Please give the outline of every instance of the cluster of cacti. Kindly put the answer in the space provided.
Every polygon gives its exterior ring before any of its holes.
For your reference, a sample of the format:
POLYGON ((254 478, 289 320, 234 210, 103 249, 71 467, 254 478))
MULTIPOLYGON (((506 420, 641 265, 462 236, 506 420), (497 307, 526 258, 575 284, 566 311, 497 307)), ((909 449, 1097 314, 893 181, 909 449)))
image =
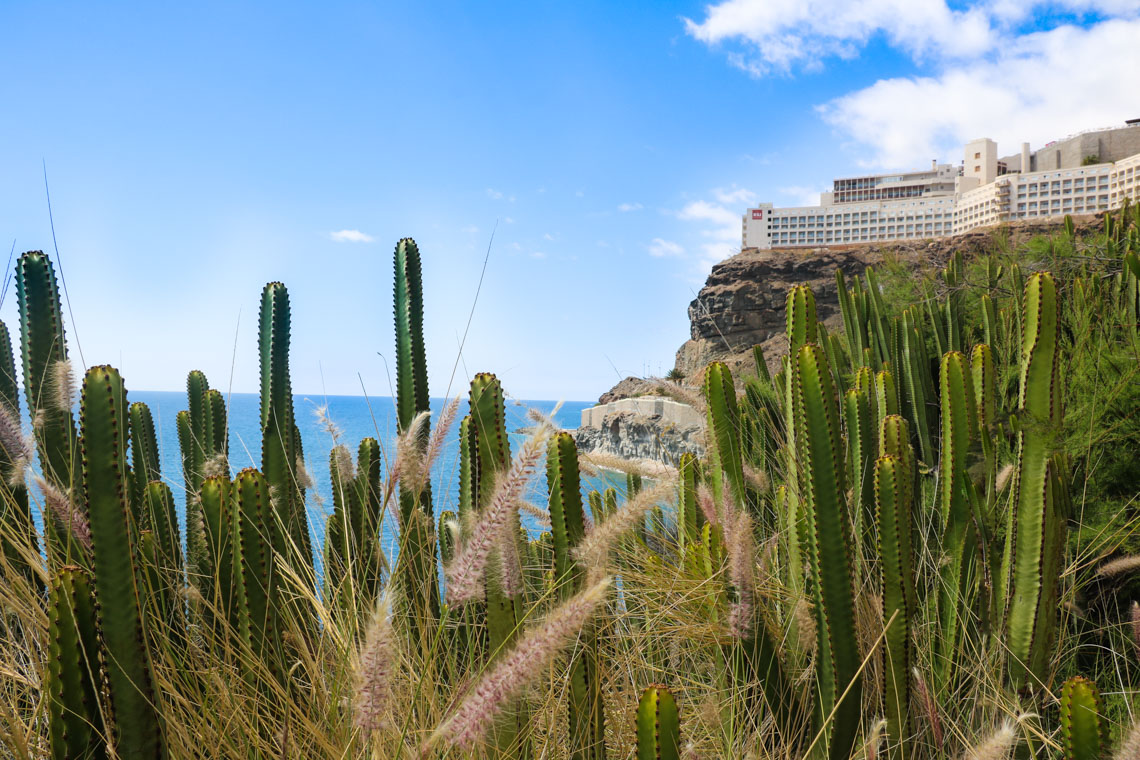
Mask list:
MULTIPOLYGON (((707 457, 680 456, 673 481, 657 483, 631 469, 623 487, 584 491, 575 439, 537 415, 534 435, 512 453, 503 388, 494 374, 475 374, 458 431, 457 502, 444 508, 433 503, 431 467, 458 403, 430 426, 420 252, 407 238, 395 250, 396 419, 399 438, 386 476, 380 441, 365 437, 355 456, 338 443, 330 453, 331 505, 316 566, 306 499, 307 482, 289 375, 289 301, 283 284, 267 285, 260 304, 261 468, 230 471, 226 398, 195 371, 187 379, 187 409, 176 418, 186 493, 184 528, 162 473, 152 411, 128 400, 123 380, 112 367, 94 366, 83 376, 78 427, 52 263, 38 251, 21 256, 17 269, 24 389, 36 444, 23 444, 11 343, 0 324, 0 535, 3 578, 46 611, 23 625, 42 628, 42 709, 23 707, 50 757, 165 757, 186 754, 168 720, 230 678, 258 755, 313 756, 322 753, 458 756, 448 746, 501 758, 560 757, 597 760, 627 752, 661 760, 682 757, 678 708, 666 680, 686 704, 686 737, 699 737, 683 756, 817 758, 958 756, 966 737, 989 729, 980 719, 948 737, 937 713, 969 695, 980 668, 990 668, 1002 711, 1022 711, 1025 732, 1001 734, 1028 755, 1058 749, 1068 758, 1102 758, 1110 741, 1106 709, 1092 681, 1072 676, 1057 663, 1064 610, 1082 569, 1066 573, 1075 462, 1063 448, 1067 307, 1084 319, 1108 302, 1136 345, 1135 315, 1140 308, 1140 214, 1128 211, 1101 236, 1113 276, 1082 274, 1065 283, 1048 272, 986 263, 984 292, 974 302, 969 261, 956 254, 919 304, 892 305, 875 270, 850 281, 836 273, 843 330, 831 334, 817 317, 813 291, 796 285, 787 296, 787 354, 773 374, 757 348, 754 372, 737 377, 716 361, 702 375, 707 457), (525 506, 540 522, 538 535, 523 528, 524 486, 545 456, 546 504, 525 506), (23 473, 35 453, 42 475, 44 542, 37 537, 23 473), (321 719, 346 726, 342 747, 310 738, 321 719), (560 711, 550 720, 527 687, 541 680, 560 711), (399 536, 394 556, 385 556, 379 536, 390 510, 399 536), (367 706, 327 680, 384 678, 360 688, 367 706), (400 708, 383 704, 401 677, 411 684, 400 708), (607 712, 634 717, 636 729, 624 737, 607 712), (699 615, 691 635, 666 621, 699 615), (386 661, 377 641, 402 653, 386 661), (411 723, 438 727, 412 737, 411 723), (1017 306, 999 290, 1023 294, 1017 306)), ((5 621, 5 645, 28 632, 5 621)))

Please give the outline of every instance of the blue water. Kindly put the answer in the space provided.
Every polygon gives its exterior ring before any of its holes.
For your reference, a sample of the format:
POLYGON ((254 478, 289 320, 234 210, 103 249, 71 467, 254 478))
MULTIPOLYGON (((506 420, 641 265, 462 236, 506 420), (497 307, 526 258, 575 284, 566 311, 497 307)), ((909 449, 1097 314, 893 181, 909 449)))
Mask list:
MULTIPOLYGON (((387 397, 330 396, 326 397, 298 395, 294 399, 296 422, 302 437, 305 461, 315 487, 307 493, 307 508, 316 560, 319 566, 326 520, 332 509, 329 454, 336 442, 348 446, 354 457, 361 438, 375 437, 383 453, 382 473, 386 473, 395 455, 396 421, 393 398, 387 397), (342 431, 337 442, 320 424, 316 410, 327 403, 329 417, 342 431)), ((155 423, 163 477, 175 494, 183 537, 185 533, 185 490, 176 424, 176 413, 187 408, 186 394, 174 392, 130 391, 128 402, 143 401, 150 407, 155 423)), ((246 467, 260 467, 259 395, 234 393, 227 399, 231 476, 246 467)), ((444 510, 457 510, 458 493, 458 421, 468 412, 465 398, 431 474, 435 516, 444 510)), ((514 431, 531 425, 526 413, 531 407, 549 415, 557 404, 551 401, 516 401, 508 399, 506 409, 507 428, 515 451, 526 435, 514 431)), ((552 419, 563 428, 577 428, 581 414, 592 402, 565 402, 552 419)), ((542 467, 530 484, 526 498, 545 507, 546 485, 542 467)), ((390 559, 399 538, 390 514, 382 527, 382 543, 390 559)), ((615 484, 613 475, 594 481, 583 481, 583 491, 615 484)), ((448 400, 434 398, 431 403, 433 428, 448 400)), ((523 525, 535 536, 541 529, 535 518, 523 513, 523 525)))

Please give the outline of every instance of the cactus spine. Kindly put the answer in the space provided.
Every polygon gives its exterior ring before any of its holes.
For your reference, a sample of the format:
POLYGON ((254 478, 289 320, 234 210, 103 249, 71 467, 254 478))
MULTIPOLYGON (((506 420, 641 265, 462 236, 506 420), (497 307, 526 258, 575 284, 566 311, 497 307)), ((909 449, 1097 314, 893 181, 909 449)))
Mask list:
POLYGON ((639 701, 637 713, 637 760, 680 760, 680 728, 678 708, 671 692, 664 685, 653 685, 644 690, 639 701))

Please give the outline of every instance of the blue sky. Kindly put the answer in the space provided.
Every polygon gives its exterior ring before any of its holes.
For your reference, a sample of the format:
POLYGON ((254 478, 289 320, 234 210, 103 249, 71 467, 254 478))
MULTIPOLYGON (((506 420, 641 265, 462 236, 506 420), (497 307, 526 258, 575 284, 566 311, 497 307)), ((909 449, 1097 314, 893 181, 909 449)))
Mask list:
MULTIPOLYGON (((255 391, 257 298, 264 282, 279 278, 289 286, 294 306, 293 387, 304 393, 389 393, 384 357, 391 358, 391 250, 398 237, 415 236, 425 257, 429 370, 433 394, 445 394, 489 241, 495 231, 487 274, 452 393, 475 371, 496 371, 515 398, 591 399, 623 375, 665 372, 688 333, 686 309, 713 264, 739 247, 739 216, 751 201, 793 205, 813 200, 834 176, 960 159, 960 143, 983 134, 998 139, 1002 152, 1139 116, 1140 1, 1102 0, 955 2, 940 0, 731 0, 719 3, 579 3, 241 4, 5 3, 0 6, 0 239, 4 247, 53 249, 42 176, 47 162, 58 243, 75 321, 67 321, 73 355, 87 364, 109 362, 122 368, 130 388, 180 390, 188 369, 202 368, 216 386, 255 391)), ((7 292, 0 315, 14 329, 15 297, 7 292)))

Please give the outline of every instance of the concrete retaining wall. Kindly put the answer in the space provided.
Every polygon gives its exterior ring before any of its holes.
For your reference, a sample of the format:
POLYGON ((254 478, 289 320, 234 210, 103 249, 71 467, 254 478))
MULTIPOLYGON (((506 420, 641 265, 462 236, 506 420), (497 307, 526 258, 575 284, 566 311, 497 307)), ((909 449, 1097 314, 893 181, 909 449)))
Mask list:
POLYGON ((586 409, 581 412, 581 427, 600 428, 606 415, 615 412, 631 412, 648 417, 655 416, 660 417, 662 422, 675 424, 681 426, 696 426, 703 425, 705 420, 703 415, 688 405, 667 398, 650 396, 624 399, 586 409))

